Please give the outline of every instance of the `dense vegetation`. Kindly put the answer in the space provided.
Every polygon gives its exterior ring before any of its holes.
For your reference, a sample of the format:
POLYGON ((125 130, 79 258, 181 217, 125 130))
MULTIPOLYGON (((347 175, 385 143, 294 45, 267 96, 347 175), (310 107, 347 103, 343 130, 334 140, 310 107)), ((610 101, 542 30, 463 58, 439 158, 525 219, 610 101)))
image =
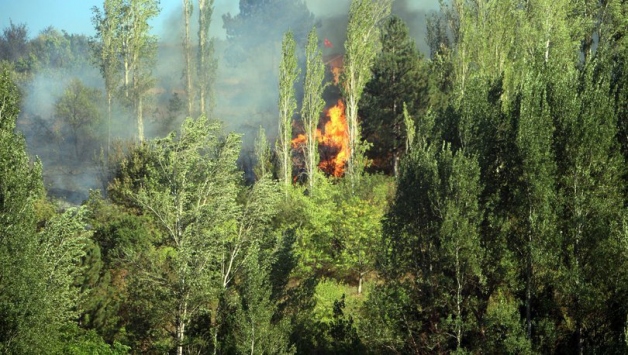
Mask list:
MULTIPOLYGON (((200 30, 197 56, 187 27, 183 50, 187 71, 180 77, 183 97, 151 95, 151 67, 157 59, 157 41, 144 26, 157 9, 157 2, 148 0, 107 0, 93 18, 98 34, 94 39, 49 29, 29 40, 25 26, 12 24, 0 38, 0 354, 304 353, 492 353, 625 354, 628 350, 628 6, 625 1, 507 0, 446 2, 427 22, 429 59, 416 50, 405 23, 390 13, 391 0, 352 0, 350 11, 343 72, 334 85, 332 73, 325 73, 313 17, 301 1, 240 1, 240 14, 223 18, 229 36, 226 53, 245 61, 248 47, 258 55, 264 47, 283 48, 277 59, 279 97, 277 141, 260 130, 252 152, 242 152, 242 136, 227 132, 214 112, 215 44, 200 30), (104 188, 92 190, 81 205, 72 207, 46 195, 40 160, 28 157, 24 135, 57 138, 58 152, 98 167, 104 188), (294 145, 293 118, 304 127, 306 143, 318 139, 315 119, 331 96, 341 94, 346 103, 349 154, 341 177, 321 171, 317 144, 294 145), (102 91, 73 79, 52 105, 54 126, 19 110, 40 74, 55 75, 80 65, 100 69, 102 91), (268 35, 269 43, 252 43, 248 35, 259 31, 280 7, 302 27, 268 35), (143 134, 143 114, 166 111, 157 133, 143 134), (135 122, 135 140, 118 142, 114 123, 135 122), (242 161, 255 162, 243 172, 242 161), (178 120, 185 109, 190 118, 178 120), (115 31, 131 31, 127 38, 115 31), (135 45, 121 45, 126 38, 135 45)), ((201 22, 208 29, 213 1, 201 1, 201 22)), ((185 0, 187 24, 191 4, 185 0)))

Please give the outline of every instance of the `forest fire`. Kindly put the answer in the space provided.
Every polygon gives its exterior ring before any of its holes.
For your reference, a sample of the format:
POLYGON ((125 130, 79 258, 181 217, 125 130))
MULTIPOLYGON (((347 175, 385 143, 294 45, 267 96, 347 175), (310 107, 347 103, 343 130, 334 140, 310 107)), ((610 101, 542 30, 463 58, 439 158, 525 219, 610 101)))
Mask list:
POLYGON ((337 177, 341 176, 344 172, 344 167, 349 154, 349 142, 344 102, 340 99, 336 105, 328 109, 327 116, 329 120, 324 127, 324 132, 318 137, 319 145, 322 145, 327 152, 320 148, 321 154, 321 161, 319 164, 319 168, 328 173, 337 177), (326 155, 330 155, 329 159, 325 159, 326 155), (327 154, 325 153, 336 153, 334 154, 327 154))
MULTIPOLYGON (((328 108, 326 116, 330 119, 323 125, 323 130, 317 129, 316 136, 319 146, 320 162, 318 167, 325 172, 336 177, 341 177, 344 173, 344 169, 349 153, 349 146, 347 124, 345 114, 345 104, 340 98, 335 106, 328 108)), ((292 140, 292 145, 295 149, 306 143, 307 138, 304 134, 300 134, 292 140)))

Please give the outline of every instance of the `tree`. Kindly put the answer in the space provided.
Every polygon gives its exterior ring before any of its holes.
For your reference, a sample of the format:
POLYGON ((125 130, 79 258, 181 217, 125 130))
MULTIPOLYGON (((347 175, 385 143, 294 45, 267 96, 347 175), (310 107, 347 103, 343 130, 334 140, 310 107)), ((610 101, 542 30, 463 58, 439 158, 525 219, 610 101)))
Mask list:
POLYGON ((265 254, 257 245, 252 247, 243 270, 244 282, 239 286, 240 292, 235 301, 239 303, 233 315, 233 322, 229 331, 235 342, 232 351, 239 353, 264 354, 293 354, 296 350, 290 344, 290 324, 288 319, 275 320, 276 316, 277 306, 271 296, 271 286, 269 280, 269 272, 270 262, 269 258, 263 259, 265 254))
POLYGON ((424 113, 428 106, 427 80, 422 63, 422 59, 415 47, 414 41, 409 35, 407 26, 399 17, 393 16, 384 23, 381 32, 382 51, 377 55, 372 70, 372 78, 366 85, 362 99, 359 106, 359 113, 362 119, 363 134, 369 142, 373 144, 370 155, 380 158, 385 161, 392 159, 392 170, 395 176, 398 176, 399 161, 405 149, 406 137, 410 133, 406 128, 404 122, 404 103, 410 116, 415 117, 424 113), (387 156, 392 153, 391 159, 387 156))
POLYGON ((79 159, 83 157, 86 150, 82 146, 83 142, 93 141, 97 137, 96 133, 100 120, 100 113, 98 107, 98 103, 100 100, 100 91, 96 89, 86 87, 79 79, 73 79, 69 84, 64 93, 57 101, 55 105, 55 116, 67 124, 71 129, 76 158, 79 159))
MULTIPOLYGON (((614 319, 618 309, 624 318, 627 310, 623 306, 609 306, 617 301, 611 294, 621 295, 626 280, 620 269, 626 265, 625 246, 625 209, 623 205, 625 197, 620 190, 621 186, 619 181, 625 166, 622 160, 617 140, 617 117, 614 113, 612 98, 608 95, 610 78, 609 73, 601 70, 595 60, 591 60, 578 77, 559 76, 556 86, 563 95, 556 97, 557 137, 557 162, 559 174, 559 198, 561 202, 560 229, 562 233, 562 260, 564 271, 559 280, 562 296, 559 303, 567 309, 567 320, 573 323, 565 337, 575 340, 571 347, 580 354, 591 351, 621 351, 626 346, 613 340, 622 327, 605 326, 598 322, 601 318, 614 319), (615 278, 622 273, 620 280, 615 278)), ((612 324, 609 320, 601 323, 612 324)))
POLYGON ((191 60, 190 28, 190 20, 193 10, 193 6, 190 2, 190 0, 183 0, 184 31, 183 48, 184 52, 185 64, 186 90, 187 102, 187 113, 188 117, 192 116, 194 98, 192 78, 194 74, 193 71, 193 66, 191 60))
POLYGON ((315 181, 315 173, 318 168, 318 148, 317 129, 319 118, 325 104, 322 95, 324 88, 323 82, 325 74, 325 68, 322 59, 322 53, 318 47, 318 37, 316 33, 316 28, 313 28, 308 37, 308 41, 306 49, 306 72, 304 84, 304 96, 301 111, 301 117, 304 125, 306 141, 304 152, 305 163, 310 190, 314 189, 315 181))
POLYGON ((122 0, 106 0, 103 5, 103 13, 96 7, 92 8, 93 15, 92 22, 96 30, 96 34, 97 42, 93 42, 93 50, 102 75, 105 82, 105 90, 107 102, 107 155, 108 157, 111 144, 112 101, 119 84, 120 76, 119 56, 122 50, 119 36, 121 27, 122 0))
POLYGON ((445 260, 445 269, 453 269, 453 283, 447 283, 449 287, 448 293, 455 296, 451 297, 450 304, 453 315, 451 322, 451 330, 456 340, 456 350, 462 350, 463 334, 470 329, 473 322, 474 311, 471 299, 474 295, 474 290, 479 288, 483 277, 481 268, 483 251, 481 245, 479 230, 480 218, 480 212, 478 200, 481 191, 479 166, 476 159, 467 156, 461 151, 454 155, 446 149, 443 153, 445 161, 449 160, 450 167, 445 166, 441 169, 451 169, 450 175, 445 178, 445 198, 442 206, 434 206, 435 210, 442 211, 442 223, 440 227, 440 243, 441 255, 445 260))
POLYGON ((21 72, 29 70, 30 66, 28 62, 28 53, 29 49, 28 42, 28 30, 25 24, 14 24, 11 20, 9 27, 3 29, 0 39, 0 60, 6 60, 14 64, 17 70, 21 72))
POLYGON ((285 34, 282 45, 282 57, 279 69, 279 136, 276 145, 276 150, 279 157, 279 174, 287 199, 288 193, 288 189, 291 183, 292 173, 291 141, 292 139, 292 118, 296 110, 297 106, 294 86, 300 71, 297 63, 296 52, 296 43, 292 31, 285 34))
POLYGON ((346 103, 348 128, 349 132, 349 157, 347 161, 347 174, 352 182, 359 180, 363 163, 361 159, 364 150, 360 143, 361 138, 358 117, 358 106, 365 86, 372 76, 371 67, 380 48, 379 37, 379 24, 390 13, 392 1, 388 0, 353 0, 350 7, 349 20, 345 45, 344 69, 341 78, 341 85, 346 103))
POLYGON ((0 175, 0 267, 0 352, 9 354, 40 353, 60 351, 62 333, 76 318, 78 289, 73 282, 78 275, 80 259, 84 253, 84 242, 88 235, 83 224, 84 210, 69 210, 62 215, 50 218, 46 205, 41 173, 41 164, 30 162, 26 153, 25 139, 14 131, 19 107, 19 91, 12 78, 9 69, 5 67, 0 70, 0 175), (46 225, 46 229, 38 230, 38 224, 46 225))
POLYGON ((201 114, 211 117, 211 111, 215 105, 213 89, 213 82, 216 78, 217 62, 214 56, 215 49, 214 44, 214 40, 209 35, 209 29, 214 8, 214 0, 199 0, 199 59, 198 64, 199 82, 200 110, 201 114))
POLYGON ((31 165, 27 156, 24 138, 15 133, 15 123, 19 112, 20 96, 18 88, 14 83, 8 68, 2 67, 0 74, 0 157, 0 169, 3 177, 0 181, 0 196, 2 196, 0 207, 0 231, 0 333, 0 351, 10 353, 26 353, 44 349, 46 336, 50 334, 46 329, 46 324, 40 322, 46 318, 41 316, 41 289, 42 275, 38 273, 39 260, 36 256, 37 250, 35 203, 43 194, 40 164, 31 165))
POLYGON ((164 139, 152 141, 149 146, 150 161, 145 162, 144 174, 139 177, 142 184, 136 185, 129 176, 121 176, 114 182, 114 189, 120 191, 126 200, 136 205, 154 218, 167 237, 161 251, 168 256, 160 270, 145 270, 154 288, 163 289, 165 294, 171 295, 165 301, 170 308, 171 316, 168 320, 175 330, 175 342, 178 354, 182 354, 185 343, 186 329, 190 322, 207 304, 207 300, 233 277, 222 264, 222 259, 227 257, 225 249, 227 242, 235 231, 237 211, 237 174, 235 162, 238 156, 239 140, 234 134, 220 139, 218 126, 202 116, 197 120, 189 119, 184 122, 179 139, 172 134, 164 139), (154 275, 154 271, 165 275, 154 275))
POLYGON ((137 138, 141 143, 144 139, 143 105, 146 92, 153 84, 151 71, 155 64, 156 53, 157 49, 155 36, 149 34, 151 28, 149 24, 150 20, 158 15, 160 11, 157 0, 125 0, 121 8, 121 29, 119 36, 121 43, 121 53, 124 71, 124 94, 126 99, 131 101, 137 118, 138 133, 137 138))
POLYGON ((480 240, 480 170, 476 158, 466 156, 461 149, 455 153, 444 142, 442 147, 417 144, 402 161, 395 200, 388 213, 383 227, 384 257, 380 270, 393 289, 382 289, 383 293, 392 291, 396 298, 401 296, 401 309, 408 308, 402 322, 389 324, 393 327, 390 334, 408 334, 405 347, 416 353, 426 349, 433 351, 445 351, 464 350, 463 339, 466 332, 474 331, 474 325, 479 311, 476 298, 483 282, 482 261, 483 251, 480 240), (421 304, 420 309, 412 308, 414 304, 421 304))
POLYGON ((267 140, 265 130, 260 126, 257 137, 255 141, 255 147, 254 147, 256 159, 257 160, 254 171, 255 171, 256 179, 258 180, 263 178, 272 176, 272 163, 271 150, 267 140))

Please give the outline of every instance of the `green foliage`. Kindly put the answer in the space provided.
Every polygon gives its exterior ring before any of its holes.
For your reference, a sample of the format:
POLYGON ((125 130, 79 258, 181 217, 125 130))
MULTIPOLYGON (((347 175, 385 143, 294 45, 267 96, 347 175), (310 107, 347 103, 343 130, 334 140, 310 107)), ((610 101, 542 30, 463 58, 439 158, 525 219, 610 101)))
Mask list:
POLYGON ((198 82, 200 101, 200 110, 201 114, 211 118, 216 99, 214 92, 213 85, 216 79, 218 62, 215 56, 215 46, 213 37, 210 37, 209 30, 214 9, 214 0, 199 0, 199 31, 198 36, 199 40, 198 59, 198 68, 199 78, 198 82))
POLYGON ((225 287, 233 277, 244 241, 257 218, 263 219, 264 215, 247 215, 256 212, 257 205, 248 205, 252 209, 239 212, 236 199, 238 191, 238 174, 235 168, 240 138, 232 134, 221 138, 219 125, 201 117, 186 120, 177 139, 173 133, 166 138, 153 141, 144 148, 149 159, 133 162, 130 166, 123 163, 122 170, 112 186, 114 196, 118 196, 154 219, 155 224, 166 238, 156 244, 148 251, 148 255, 139 255, 140 264, 136 280, 142 292, 148 292, 147 302, 158 301, 155 306, 163 311, 164 320, 176 328, 176 346, 184 346, 185 328, 196 313, 208 306, 207 302, 220 288, 225 287), (240 214, 247 219, 238 227, 237 219, 240 214), (165 310, 177 310, 169 316, 165 310), (224 253, 228 253, 231 258, 223 259, 224 253))
POLYGON ((68 85, 62 96, 58 99, 55 105, 55 117, 68 125, 70 129, 75 150, 75 155, 77 159, 84 159, 86 153, 91 153, 89 159, 93 153, 86 148, 92 146, 93 142, 99 137, 101 121, 101 115, 99 111, 98 105, 101 98, 101 94, 99 90, 87 87, 78 79, 73 79, 68 85))
POLYGON ((19 93, 7 69, 3 68, 0 77, 0 167, 2 174, 0 185, 0 308, 0 353, 56 353, 61 348, 63 329, 76 320, 80 290, 75 283, 83 271, 80 265, 90 233, 85 230, 85 209, 70 209, 59 215, 51 214, 48 207, 41 205, 43 191, 40 163, 32 164, 26 156, 24 139, 14 132, 19 93), (41 222, 39 218, 50 218, 41 222))
POLYGON ((244 268, 245 281, 238 287, 240 291, 239 304, 234 316, 234 322, 229 329, 235 342, 233 351, 237 353, 268 354, 293 354, 295 349, 290 344, 289 337, 291 329, 289 321, 285 318, 276 320, 276 305, 271 296, 272 289, 269 280, 269 268, 270 264, 268 259, 264 260, 258 246, 251 247, 247 263, 244 268))
POLYGON ((255 142, 255 148, 256 164, 254 169, 256 178, 259 179, 266 177, 272 176, 272 162, 271 151, 270 146, 266 137, 265 130, 260 125, 257 138, 255 142))
POLYGON ((37 255, 41 246, 36 232, 37 222, 35 212, 35 204, 43 195, 43 186, 41 178, 41 167, 39 163, 31 164, 26 154, 24 138, 15 132, 16 119, 19 111, 20 93, 12 78, 12 74, 5 66, 0 71, 0 177, 0 254, 0 353, 23 353, 44 351, 47 342, 52 343, 57 329, 47 325, 50 310, 45 300, 45 287, 46 271, 43 267, 46 263, 37 255))
POLYGON ((421 56, 415 48, 414 40, 410 37, 407 26, 399 17, 392 16, 383 24, 381 32, 381 40, 382 48, 375 59, 372 70, 373 77, 366 85, 363 98, 360 102, 360 115, 362 119, 363 134, 369 142, 373 144, 369 152, 369 157, 377 161, 378 167, 387 171, 392 171, 397 177, 399 160, 405 151, 407 137, 412 134, 405 123, 404 106, 407 110, 409 117, 417 117, 424 114, 429 104, 428 100, 426 67, 421 56))
POLYGON ((296 51, 296 43, 292 32, 287 32, 284 36, 282 44, 282 57, 279 69, 279 134, 276 144, 276 150, 279 157, 279 179, 282 183, 287 198, 287 196, 292 177, 292 150, 291 146, 292 134, 292 119, 297 107, 294 87, 300 72, 297 62, 296 51))
POLYGON ((390 13, 392 1, 388 0, 353 0, 350 5, 349 16, 345 46, 344 68, 341 77, 341 86, 346 103, 346 114, 349 133, 349 149, 350 155, 347 161, 347 176, 353 182, 358 180, 364 166, 362 159, 364 148, 361 144, 361 137, 358 119, 358 107, 362 94, 367 83, 372 77, 371 67, 381 46, 379 35, 379 24, 390 13))
POLYGON ((314 189, 316 174, 313 172, 318 169, 319 158, 318 149, 317 129, 321 112, 325 106, 325 102, 322 95, 326 85, 323 84, 325 73, 325 66, 323 62, 321 49, 318 48, 318 38, 315 27, 310 31, 306 48, 306 71, 304 83, 304 95, 301 110, 301 117, 305 131, 305 135, 306 139, 304 151, 304 156, 308 182, 310 190, 314 189))
POLYGON ((108 344, 94 331, 82 331, 78 329, 66 329, 64 336, 68 339, 65 339, 65 344, 61 353, 67 355, 86 355, 90 354, 107 355, 123 355, 128 354, 131 349, 129 347, 116 342, 112 345, 108 344))

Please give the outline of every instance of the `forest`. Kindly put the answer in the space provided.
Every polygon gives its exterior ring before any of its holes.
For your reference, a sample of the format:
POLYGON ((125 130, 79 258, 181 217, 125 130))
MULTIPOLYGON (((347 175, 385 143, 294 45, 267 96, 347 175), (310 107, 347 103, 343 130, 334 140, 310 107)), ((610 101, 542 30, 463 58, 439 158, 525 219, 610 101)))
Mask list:
POLYGON ((442 0, 438 11, 415 11, 411 0, 347 0, 346 14, 328 18, 315 17, 303 0, 239 0, 239 12, 216 18, 214 0, 183 0, 170 39, 155 36, 151 23, 161 10, 159 0, 106 0, 92 10, 93 37, 50 27, 33 36, 25 24, 10 23, 0 34, 0 354, 628 354, 628 2, 623 0, 442 0), (227 37, 220 40, 209 29, 212 22, 221 22, 227 37))

